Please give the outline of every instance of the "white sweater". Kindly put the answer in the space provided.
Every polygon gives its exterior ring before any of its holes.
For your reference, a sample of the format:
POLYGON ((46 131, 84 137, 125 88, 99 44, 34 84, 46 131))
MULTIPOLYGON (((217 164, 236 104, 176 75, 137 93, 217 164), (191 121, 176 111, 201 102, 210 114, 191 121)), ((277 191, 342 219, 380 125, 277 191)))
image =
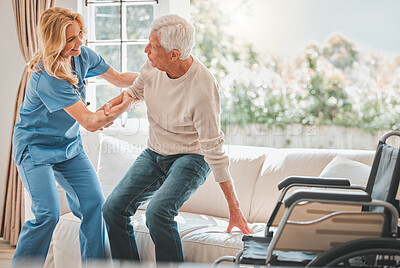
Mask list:
POLYGON ((229 170, 229 159, 223 150, 224 134, 220 128, 220 102, 217 84, 214 77, 198 59, 193 56, 193 62, 188 71, 182 76, 176 79, 169 78, 167 74, 153 67, 148 60, 141 68, 139 76, 127 90, 132 96, 145 101, 149 123, 149 133, 148 148, 162 155, 185 154, 193 153, 204 155, 206 161, 209 165, 217 182, 222 182, 232 179, 229 170))

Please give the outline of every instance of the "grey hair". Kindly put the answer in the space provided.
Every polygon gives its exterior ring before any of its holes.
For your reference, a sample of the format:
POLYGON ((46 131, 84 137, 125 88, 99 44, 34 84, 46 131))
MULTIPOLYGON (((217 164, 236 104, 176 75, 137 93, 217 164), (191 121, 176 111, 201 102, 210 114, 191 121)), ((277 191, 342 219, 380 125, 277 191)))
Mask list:
POLYGON ((151 31, 156 33, 159 39, 160 44, 165 51, 168 52, 172 51, 174 49, 178 50, 180 55, 179 59, 183 60, 189 58, 190 55, 195 42, 195 31, 194 26, 185 19, 177 15, 170 14, 158 18, 151 23, 151 31))

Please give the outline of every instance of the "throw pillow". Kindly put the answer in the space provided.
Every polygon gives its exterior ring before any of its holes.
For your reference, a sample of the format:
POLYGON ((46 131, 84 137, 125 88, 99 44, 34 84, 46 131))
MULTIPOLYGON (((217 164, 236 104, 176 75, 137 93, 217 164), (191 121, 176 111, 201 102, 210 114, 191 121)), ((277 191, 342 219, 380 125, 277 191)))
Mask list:
POLYGON ((352 185, 366 186, 368 180, 371 167, 367 165, 347 158, 339 157, 335 157, 323 170, 320 174, 319 177, 341 178, 345 178, 349 179, 352 185))

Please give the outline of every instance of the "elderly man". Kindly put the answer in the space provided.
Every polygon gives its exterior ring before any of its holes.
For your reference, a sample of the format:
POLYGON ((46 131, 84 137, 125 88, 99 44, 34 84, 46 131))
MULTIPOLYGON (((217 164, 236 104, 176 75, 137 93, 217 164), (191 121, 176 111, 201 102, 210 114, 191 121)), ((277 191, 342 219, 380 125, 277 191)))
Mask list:
POLYGON ((139 260, 133 227, 130 223, 130 216, 134 215, 139 206, 150 200, 146 212, 146 223, 155 246, 157 262, 184 262, 181 241, 174 218, 183 204, 205 181, 211 169, 225 196, 229 207, 230 217, 227 233, 236 225, 243 233, 252 233, 241 211, 228 168, 229 160, 223 151, 223 133, 220 128, 220 103, 217 83, 212 75, 200 61, 190 53, 194 44, 194 27, 184 19, 176 15, 167 15, 153 21, 148 43, 145 49, 148 59, 141 68, 139 76, 127 90, 133 97, 145 101, 148 112, 148 119, 150 124, 148 146, 140 155, 107 199, 103 207, 104 218, 107 225, 113 259, 139 260))

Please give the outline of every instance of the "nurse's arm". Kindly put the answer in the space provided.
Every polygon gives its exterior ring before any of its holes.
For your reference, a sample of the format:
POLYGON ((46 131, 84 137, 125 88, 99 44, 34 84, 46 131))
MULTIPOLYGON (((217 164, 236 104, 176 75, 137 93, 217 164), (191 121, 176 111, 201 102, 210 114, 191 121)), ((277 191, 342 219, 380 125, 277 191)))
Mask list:
POLYGON ((125 88, 131 86, 136 78, 137 78, 139 74, 138 73, 130 72, 126 72, 122 73, 116 70, 112 67, 110 65, 110 67, 107 72, 106 72, 99 76, 107 81, 117 87, 125 88))
POLYGON ((110 122, 114 121, 117 117, 130 108, 130 104, 135 100, 127 93, 124 93, 118 96, 122 98, 121 102, 117 105, 112 107, 109 111, 109 115, 105 115, 103 111, 90 112, 82 101, 78 101, 70 106, 63 108, 67 113, 76 120, 86 129, 91 132, 94 132, 109 124, 110 122))
MULTIPOLYGON (((97 110, 98 111, 102 110, 107 115, 109 115, 110 111, 111 108, 121 103, 123 98, 122 97, 123 94, 127 94, 123 92, 118 96, 112 99, 105 103, 102 107, 97 110)), ((135 108, 134 107, 140 100, 136 98, 134 98, 133 101, 131 108, 135 108)))

